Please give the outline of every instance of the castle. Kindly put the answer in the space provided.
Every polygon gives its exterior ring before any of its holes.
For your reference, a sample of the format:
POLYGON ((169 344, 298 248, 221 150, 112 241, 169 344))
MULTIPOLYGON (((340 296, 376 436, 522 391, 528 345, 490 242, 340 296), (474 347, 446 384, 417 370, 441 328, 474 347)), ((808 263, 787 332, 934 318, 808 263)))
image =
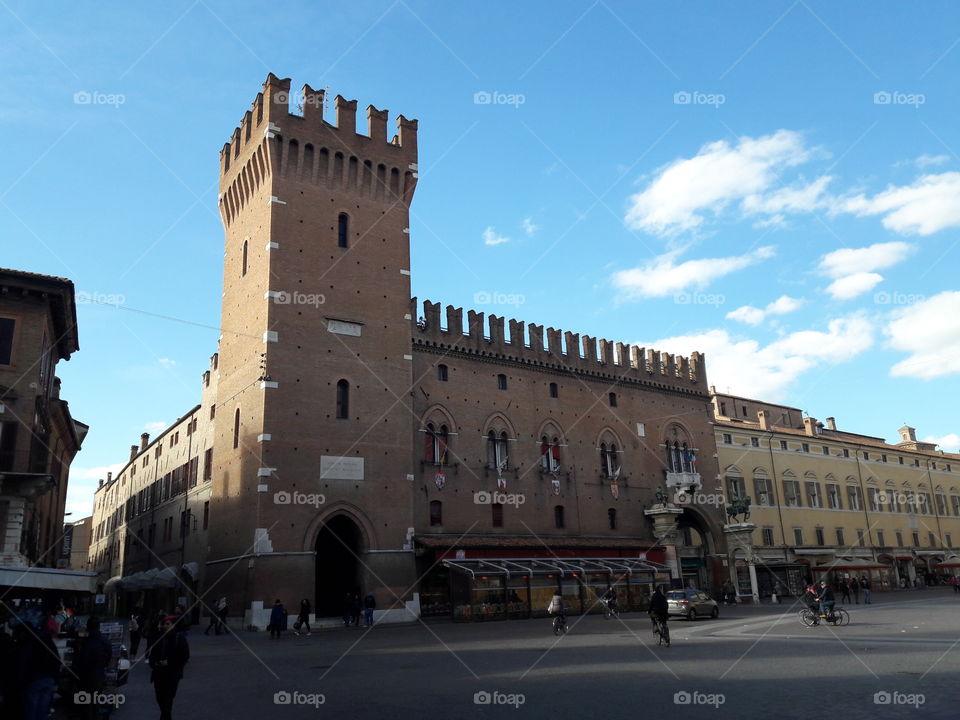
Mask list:
POLYGON ((202 380, 200 402, 159 436, 132 446, 127 466, 97 489, 90 557, 113 604, 157 607, 227 595, 232 615, 257 626, 277 596, 290 606, 307 597, 321 617, 341 614, 347 594, 373 592, 381 621, 433 614, 463 619, 540 614, 558 587, 577 608, 592 609, 597 595, 613 585, 624 607, 644 607, 652 584, 687 575, 690 583, 709 588, 723 583, 726 560, 720 507, 664 508, 658 487, 700 490, 703 478, 720 478, 703 356, 686 358, 482 313, 453 308, 411 298, 409 210, 417 185, 417 121, 398 116, 396 136, 387 139, 387 112, 368 105, 366 135, 356 132, 356 101, 334 98, 335 125, 323 119, 324 93, 304 85, 299 99, 302 113, 290 113, 290 80, 270 76, 220 154, 220 211, 226 234, 220 343, 202 380))

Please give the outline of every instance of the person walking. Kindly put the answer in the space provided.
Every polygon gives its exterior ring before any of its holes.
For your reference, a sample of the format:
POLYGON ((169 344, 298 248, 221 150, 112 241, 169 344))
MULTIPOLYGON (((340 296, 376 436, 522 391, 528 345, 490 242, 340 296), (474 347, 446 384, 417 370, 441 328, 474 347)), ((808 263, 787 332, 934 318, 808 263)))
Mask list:
POLYGON ((279 599, 276 599, 270 615, 270 626, 271 638, 275 637, 279 639, 282 631, 286 629, 287 623, 287 612, 279 599))
POLYGON ((183 676, 184 667, 189 660, 189 646, 185 637, 176 629, 177 617, 169 615, 163 619, 162 634, 150 649, 148 662, 152 671, 150 680, 154 685, 155 695, 160 711, 160 720, 172 720, 172 707, 180 681, 183 676))
POLYGON ((81 717, 93 720, 99 715, 99 706, 96 702, 96 696, 103 692, 106 679, 106 670, 111 658, 112 650, 110 642, 100 631, 100 619, 91 615, 86 624, 87 636, 79 646, 72 665, 72 670, 77 679, 77 686, 80 691, 86 693, 89 700, 82 710, 81 717))
POLYGON ((376 600, 373 592, 371 590, 366 596, 364 600, 364 609, 365 623, 367 627, 372 627, 374 624, 374 611, 376 607, 376 600))
POLYGON ((227 607, 227 601, 225 596, 219 599, 214 609, 211 611, 210 622, 204 632, 207 636, 212 628, 217 636, 221 634, 221 628, 225 629, 225 619, 227 607))
POLYGON ((860 585, 859 581, 856 577, 852 577, 849 582, 850 588, 855 601, 855 604, 859 604, 860 600, 860 585))
POLYGON ((723 596, 724 604, 735 604, 735 592, 734 587, 731 581, 728 578, 723 585, 723 596))
POLYGON ((343 618, 345 627, 349 627, 351 621, 353 602, 353 597, 348 591, 345 595, 343 602, 343 618))
POLYGON ((57 648, 50 634, 45 617, 33 627, 22 626, 18 646, 17 671, 22 700, 22 719, 27 720, 47 720, 61 663, 57 648))
POLYGON ((848 577, 840 581, 841 600, 845 602, 850 602, 850 582, 848 577))
POLYGON ((353 594, 351 616, 352 622, 355 627, 359 627, 360 620, 362 609, 362 604, 359 592, 353 594))
POLYGON ((863 591, 864 599, 864 604, 872 604, 872 600, 871 585, 869 581, 866 576, 861 576, 860 581, 860 586, 863 591))
POLYGON ((960 581, 957 576, 953 576, 950 581, 950 582, 954 589, 955 593, 960 593, 960 581))
POLYGON ((304 628, 307 628, 305 633, 308 638, 311 634, 311 630, 309 622, 309 618, 311 613, 311 605, 308 599, 304 598, 301 602, 298 617, 294 627, 294 632, 299 636, 304 628))
POLYGON ((137 659, 139 647, 143 634, 144 628, 144 616, 142 611, 139 607, 135 607, 131 614, 128 627, 130 639, 130 655, 131 659, 137 659))

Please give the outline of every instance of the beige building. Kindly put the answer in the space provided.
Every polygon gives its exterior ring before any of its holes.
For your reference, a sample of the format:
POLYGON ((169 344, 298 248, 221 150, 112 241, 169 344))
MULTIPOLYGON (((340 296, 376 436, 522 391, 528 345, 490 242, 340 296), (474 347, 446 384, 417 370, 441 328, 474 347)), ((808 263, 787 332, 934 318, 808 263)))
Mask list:
MULTIPOLYGON (((760 597, 771 595, 778 581, 795 595, 807 580, 834 580, 848 576, 868 577, 874 590, 887 590, 957 573, 960 532, 960 455, 937 451, 934 445, 917 441, 913 427, 899 428, 900 442, 891 444, 880 438, 839 430, 833 417, 820 422, 793 408, 712 391, 712 399, 722 487, 727 503, 737 496, 751 499, 749 522, 757 525, 753 533, 754 558, 760 597)), ((747 558, 738 561, 737 576, 741 593, 750 593, 747 558)))

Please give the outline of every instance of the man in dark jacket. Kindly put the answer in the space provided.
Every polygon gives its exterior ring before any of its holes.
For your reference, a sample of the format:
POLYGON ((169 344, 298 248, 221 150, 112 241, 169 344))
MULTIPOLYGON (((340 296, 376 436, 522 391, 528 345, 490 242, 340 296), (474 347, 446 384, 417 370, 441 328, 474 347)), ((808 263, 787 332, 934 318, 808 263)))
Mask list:
POLYGON ((163 623, 163 633, 152 646, 149 653, 149 664, 152 670, 150 679, 154 685, 156 698, 161 712, 160 720, 172 720, 172 706, 179 683, 183 676, 183 670, 189 659, 189 646, 184 636, 176 631, 177 617, 167 616, 163 623))
POLYGON ((833 608, 835 604, 835 597, 833 589, 826 581, 821 581, 820 585, 820 589, 818 593, 818 599, 820 606, 820 614, 828 616, 832 614, 833 608))
POLYGON ((72 669, 76 677, 78 690, 86 694, 89 699, 82 708, 82 717, 96 718, 99 709, 94 700, 103 690, 106 678, 106 670, 111 658, 111 646, 109 642, 100 631, 100 619, 92 615, 86 623, 87 637, 80 643, 74 658, 72 669))
POLYGON ((18 684, 21 689, 23 714, 23 718, 47 718, 61 664, 59 653, 47 629, 46 616, 38 625, 23 626, 19 635, 18 648, 18 684))
POLYGON ((275 637, 279 639, 281 632, 287 628, 287 612, 279 599, 276 599, 270 615, 270 626, 271 638, 275 637))
POLYGON ((374 624, 374 611, 376 607, 376 600, 373 592, 369 592, 366 596, 364 601, 365 617, 365 623, 367 627, 372 627, 374 624))
POLYGON ((653 622, 653 632, 656 633, 657 629, 657 619, 662 623, 666 623, 668 618, 668 605, 667 600, 660 587, 658 586, 651 597, 649 609, 649 613, 653 622))

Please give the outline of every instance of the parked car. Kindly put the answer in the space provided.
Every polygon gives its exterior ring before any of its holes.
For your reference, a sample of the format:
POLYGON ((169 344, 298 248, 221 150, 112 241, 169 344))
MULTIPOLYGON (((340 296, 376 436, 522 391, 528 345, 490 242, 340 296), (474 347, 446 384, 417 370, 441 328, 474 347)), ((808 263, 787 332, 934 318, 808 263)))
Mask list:
POLYGON ((671 590, 667 592, 668 614, 683 616, 688 620, 696 620, 698 616, 708 616, 712 618, 717 618, 719 614, 719 608, 718 603, 701 590, 695 589, 685 589, 681 590, 671 590))

